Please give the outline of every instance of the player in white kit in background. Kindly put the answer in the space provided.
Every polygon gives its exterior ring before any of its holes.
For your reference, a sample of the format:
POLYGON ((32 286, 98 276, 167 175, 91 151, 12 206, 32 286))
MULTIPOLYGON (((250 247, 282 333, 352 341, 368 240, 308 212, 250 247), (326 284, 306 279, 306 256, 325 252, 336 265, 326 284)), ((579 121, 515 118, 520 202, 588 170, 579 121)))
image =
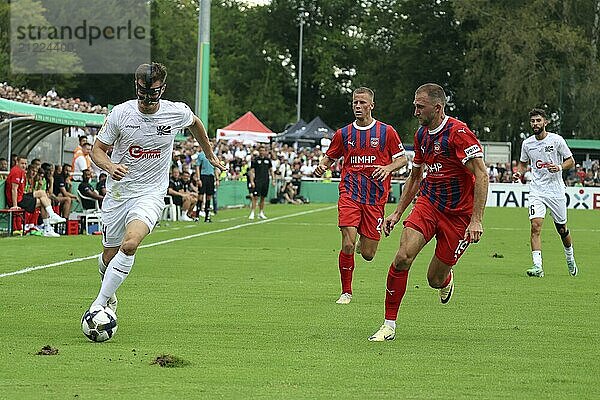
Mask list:
POLYGON ((573 168, 575 164, 571 151, 562 137, 554 133, 545 131, 548 123, 545 110, 534 108, 529 112, 530 120, 530 125, 534 134, 523 141, 518 171, 513 175, 513 179, 518 180, 526 169, 529 162, 533 174, 533 178, 530 183, 529 204, 529 217, 531 224, 531 244, 533 263, 533 267, 526 271, 529 276, 544 277, 544 271, 542 266, 541 243, 541 231, 547 207, 550 211, 556 228, 562 240, 569 274, 576 277, 578 270, 574 256, 571 236, 567 227, 567 215, 565 185, 562 176, 562 171, 573 168))
POLYGON ((152 231, 162 212, 169 182, 169 172, 175 135, 187 128, 199 143, 211 164, 217 168, 225 168, 214 154, 205 129, 201 121, 186 104, 161 99, 166 87, 167 70, 161 63, 141 64, 135 72, 135 83, 137 98, 115 106, 108 115, 95 141, 91 155, 94 162, 109 175, 106 185, 107 193, 102 205, 103 239, 103 251, 98 260, 102 283, 100 291, 92 306, 107 306, 116 311, 117 302, 115 292, 133 267, 136 250, 144 238, 152 231), (107 152, 112 144, 113 148, 110 159, 107 152))

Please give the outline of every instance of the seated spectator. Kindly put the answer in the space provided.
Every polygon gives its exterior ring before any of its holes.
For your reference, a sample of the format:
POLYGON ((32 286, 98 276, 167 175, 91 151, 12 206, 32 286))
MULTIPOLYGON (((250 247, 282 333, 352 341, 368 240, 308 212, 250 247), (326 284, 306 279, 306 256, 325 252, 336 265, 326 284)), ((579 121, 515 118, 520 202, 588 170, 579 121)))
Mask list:
POLYGON ((171 174, 168 191, 168 195, 172 196, 174 204, 181 207, 181 213, 180 220, 185 221, 194 221, 193 211, 197 201, 191 194, 184 191, 184 184, 180 177, 180 172, 178 166, 173 166, 171 169, 171 174))
MULTIPOLYGON (((106 196, 106 185, 107 175, 104 171, 99 174, 98 182, 96 184, 96 191, 99 195, 103 197, 106 196)), ((99 200, 99 205, 101 208, 102 204, 102 200, 99 200)))
MULTIPOLYGON (((0 172, 7 171, 9 171, 9 167, 8 160, 5 158, 0 158, 0 172)), ((6 176, 4 175, 0 175, 0 180, 6 179, 6 176)))
POLYGON ((283 185, 282 185, 278 193, 279 202, 287 204, 303 204, 302 200, 296 198, 297 194, 292 183, 293 182, 287 182, 283 185))
POLYGON ((73 200, 77 200, 77 196, 70 191, 71 186, 70 177, 71 166, 69 164, 65 164, 60 168, 56 168, 55 171, 53 187, 53 195, 52 199, 56 201, 60 206, 62 215, 68 218, 70 213, 73 200), (61 174, 56 172, 61 171, 61 174))
POLYGON ((95 209, 96 205, 94 200, 97 200, 100 205, 104 197, 94 190, 90 182, 92 174, 90 170, 84 169, 82 172, 82 181, 79 185, 77 190, 82 197, 82 208, 86 210, 95 209), (91 198, 92 200, 83 197, 91 198))
POLYGON ((576 164, 576 168, 575 173, 578 178, 580 183, 581 183, 582 185, 586 175, 586 171, 582 168, 580 164, 576 164))
POLYGON ((49 198, 52 199, 53 192, 54 174, 54 167, 52 164, 48 163, 43 163, 40 170, 43 171, 44 178, 45 184, 44 190, 45 190, 49 198))
POLYGON ((594 173, 590 170, 589 169, 586 173, 586 175, 583 182, 583 186, 589 187, 594 186, 595 186, 595 180, 593 174, 594 173))
POLYGON ((55 213, 52 208, 50 200, 43 189, 25 193, 27 161, 25 157, 19 156, 17 160, 17 164, 11 170, 8 176, 5 188, 5 192, 8 206, 12 209, 23 209, 29 213, 35 212, 36 208, 39 208, 44 223, 43 236, 50 237, 56 237, 61 236, 55 232, 51 225, 67 221, 55 213))

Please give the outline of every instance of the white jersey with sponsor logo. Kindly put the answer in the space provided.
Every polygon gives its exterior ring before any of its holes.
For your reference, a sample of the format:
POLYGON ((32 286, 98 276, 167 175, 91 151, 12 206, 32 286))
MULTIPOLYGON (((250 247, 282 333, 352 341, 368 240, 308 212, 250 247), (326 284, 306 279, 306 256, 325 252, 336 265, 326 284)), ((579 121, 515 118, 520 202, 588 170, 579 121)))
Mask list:
POLYGON ((105 122, 96 139, 108 145, 114 145, 111 157, 112 162, 126 165, 129 171, 121 181, 115 181, 109 176, 106 184, 107 194, 116 199, 136 197, 147 194, 167 193, 169 181, 169 170, 171 163, 174 137, 185 128, 193 124, 193 114, 189 107, 183 103, 160 100, 159 110, 153 114, 144 114, 139 111, 136 100, 131 100, 114 107, 108 115, 105 122))
POLYGON ((546 197, 565 197, 565 186, 561 172, 553 173, 548 170, 547 166, 551 164, 559 165, 566 159, 572 157, 572 153, 568 147, 563 137, 554 133, 548 132, 546 137, 541 140, 537 140, 534 134, 523 141, 521 152, 520 161, 524 163, 529 162, 531 166, 533 177, 530 183, 530 189, 531 195, 546 197))

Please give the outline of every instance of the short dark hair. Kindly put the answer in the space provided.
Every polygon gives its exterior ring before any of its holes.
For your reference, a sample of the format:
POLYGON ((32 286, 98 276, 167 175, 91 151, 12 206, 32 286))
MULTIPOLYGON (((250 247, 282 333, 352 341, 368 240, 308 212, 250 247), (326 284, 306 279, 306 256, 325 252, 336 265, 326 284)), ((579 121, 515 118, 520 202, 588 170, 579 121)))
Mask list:
POLYGON ((440 103, 444 107, 446 104, 447 98, 446 94, 444 90, 440 85, 433 83, 427 83, 418 87, 414 94, 424 92, 428 95, 429 99, 436 103, 440 103))
POLYGON ((353 91, 353 97, 357 94, 367 94, 371 99, 371 101, 374 101, 374 92, 372 89, 362 86, 364 87, 359 87, 353 91))
POLYGON ((151 73, 152 82, 160 81, 162 83, 166 83, 167 73, 167 68, 162 64, 153 62, 150 64, 142 64, 138 66, 135 72, 135 76, 136 82, 140 80, 145 82, 147 74, 151 73))
POLYGON ((547 115, 544 109, 540 108, 533 108, 533 109, 529 111, 529 116, 530 118, 534 116, 540 116, 545 119, 547 119, 547 115))

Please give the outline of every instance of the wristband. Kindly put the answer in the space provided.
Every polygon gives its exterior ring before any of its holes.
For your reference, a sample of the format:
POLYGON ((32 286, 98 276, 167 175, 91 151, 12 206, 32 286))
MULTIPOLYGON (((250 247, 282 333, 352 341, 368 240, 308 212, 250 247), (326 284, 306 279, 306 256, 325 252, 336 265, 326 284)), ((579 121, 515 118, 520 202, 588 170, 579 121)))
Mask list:
POLYGON ((559 172, 563 170, 562 165, 563 164, 559 164, 558 167, 559 172))

